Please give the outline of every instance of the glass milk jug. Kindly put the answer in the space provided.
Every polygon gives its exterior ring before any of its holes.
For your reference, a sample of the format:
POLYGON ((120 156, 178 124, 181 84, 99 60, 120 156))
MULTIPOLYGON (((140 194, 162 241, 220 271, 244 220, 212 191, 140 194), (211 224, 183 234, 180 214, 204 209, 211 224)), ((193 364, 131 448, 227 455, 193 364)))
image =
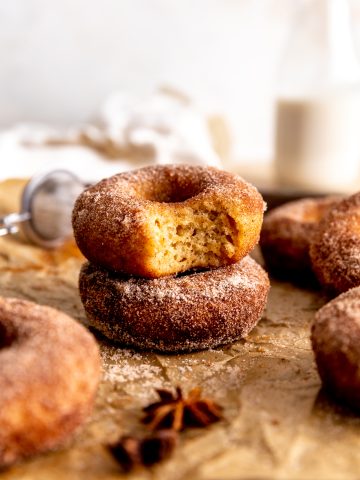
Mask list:
POLYGON ((360 69, 352 37, 349 6, 346 0, 308 0, 298 16, 295 28, 291 36, 280 74, 279 91, 276 108, 275 171, 281 185, 289 187, 320 191, 342 191, 354 185, 359 174, 360 154, 360 69))

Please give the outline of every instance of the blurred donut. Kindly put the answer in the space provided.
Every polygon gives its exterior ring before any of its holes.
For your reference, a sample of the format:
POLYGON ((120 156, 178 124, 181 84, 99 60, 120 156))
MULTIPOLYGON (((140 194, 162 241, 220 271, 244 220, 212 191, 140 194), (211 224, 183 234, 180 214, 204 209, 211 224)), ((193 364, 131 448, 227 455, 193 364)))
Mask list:
POLYGON ((24 458, 62 446, 77 428, 84 423, 92 409, 94 399, 100 374, 100 362, 98 348, 93 336, 82 326, 66 315, 54 309, 22 300, 0 298, 0 467, 6 466, 24 458))
POLYGON ((307 198, 287 203, 275 208, 265 215, 260 237, 260 244, 262 253, 268 270, 275 276, 286 279, 302 282, 306 280, 314 280, 309 253, 310 242, 315 232, 322 217, 335 205, 339 202, 342 197, 329 196, 321 198, 307 198))
POLYGON ((341 293, 353 287, 360 285, 360 192, 340 201, 334 208, 330 209, 320 222, 318 227, 311 240, 310 251, 310 255, 313 269, 320 283, 331 293, 341 293))
POLYGON ((353 407, 360 410, 360 287, 356 287, 342 294, 328 303, 317 312, 312 328, 311 340, 319 373, 325 387, 335 397, 353 407))

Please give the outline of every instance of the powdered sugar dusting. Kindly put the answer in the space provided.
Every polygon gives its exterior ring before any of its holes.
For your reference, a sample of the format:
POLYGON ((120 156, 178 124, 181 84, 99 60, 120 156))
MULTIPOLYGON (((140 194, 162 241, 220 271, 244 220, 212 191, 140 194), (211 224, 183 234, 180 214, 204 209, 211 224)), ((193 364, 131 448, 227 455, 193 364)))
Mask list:
POLYGON ((154 394, 154 390, 158 388, 169 388, 171 385, 163 377, 163 370, 161 366, 154 365, 154 356, 144 354, 140 354, 128 349, 121 349, 107 345, 102 352, 102 356, 104 367, 104 373, 103 378, 105 382, 108 382, 115 387, 124 389, 130 394, 134 393, 141 400, 146 400, 154 394))
POLYGON ((253 267, 254 261, 248 257, 237 264, 213 270, 205 271, 177 277, 165 277, 149 280, 134 278, 130 278, 121 283, 121 295, 131 301, 135 300, 139 302, 146 301, 159 301, 160 303, 169 300, 186 301, 195 298, 219 299, 233 295, 240 295, 238 289, 241 289, 241 295, 248 291, 254 291, 263 281, 262 275, 253 267))

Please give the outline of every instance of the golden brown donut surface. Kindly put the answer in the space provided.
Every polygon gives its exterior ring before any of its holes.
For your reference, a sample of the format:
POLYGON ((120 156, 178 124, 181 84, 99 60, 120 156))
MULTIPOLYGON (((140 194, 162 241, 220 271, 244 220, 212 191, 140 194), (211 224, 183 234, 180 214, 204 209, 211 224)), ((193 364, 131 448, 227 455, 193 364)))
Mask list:
POLYGON ((0 466, 6 466, 29 456, 61 446, 69 437, 85 420, 91 411, 100 373, 100 362, 98 348, 93 336, 83 327, 66 315, 49 307, 41 306, 24 300, 0 298, 0 466))
POLYGON ((360 193, 356 193, 340 202, 326 214, 319 224, 319 226, 312 239, 310 247, 310 255, 312 263, 312 267, 320 283, 330 292, 339 293, 343 292, 353 287, 360 285, 360 193))
POLYGON ((143 279, 121 276, 86 262, 80 273, 80 295, 90 323, 107 337, 125 345, 143 349, 172 352, 188 351, 213 347, 231 342, 248 334, 258 321, 265 306, 270 283, 266 273, 251 257, 246 257, 238 263, 213 270, 155 279, 143 279))
POLYGON ((335 397, 356 408, 360 409, 360 287, 356 287, 338 296, 323 307, 317 312, 313 326, 311 338, 319 373, 324 385, 335 397))
POLYGON ((249 252, 258 240, 263 216, 264 202, 256 189, 236 175, 210 167, 179 165, 146 167, 132 172, 120 174, 100 182, 84 191, 77 200, 73 214, 73 223, 75 238, 81 251, 90 262, 111 270, 148 278, 155 278, 197 268, 217 267, 235 263, 249 252))
POLYGON ((322 217, 335 205, 340 201, 341 197, 331 196, 320 198, 306 198, 284 204, 272 210, 265 215, 260 237, 260 244, 262 253, 265 261, 268 268, 274 275, 299 281, 309 280, 313 280, 313 275, 309 253, 310 242, 322 217))

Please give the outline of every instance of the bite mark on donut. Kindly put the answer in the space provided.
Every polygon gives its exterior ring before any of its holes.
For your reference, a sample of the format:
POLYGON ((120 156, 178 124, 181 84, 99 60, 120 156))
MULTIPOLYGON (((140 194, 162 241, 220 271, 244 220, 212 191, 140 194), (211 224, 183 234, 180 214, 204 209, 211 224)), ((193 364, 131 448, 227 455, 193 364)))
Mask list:
POLYGON ((179 271, 187 270, 192 268, 209 266, 218 267, 224 263, 224 258, 230 261, 236 252, 238 232, 236 222, 229 214, 213 210, 186 209, 184 213, 177 216, 175 223, 172 218, 158 217, 154 220, 155 243, 155 255, 154 268, 160 268, 162 263, 166 261, 170 268, 179 271))
POLYGON ((259 192, 252 186, 236 175, 209 167, 195 167, 188 165, 162 165, 155 167, 149 167, 118 175, 102 181, 83 192, 76 202, 73 213, 73 223, 75 239, 84 256, 93 263, 111 270, 145 278, 155 278, 174 274, 194 268, 215 268, 235 263, 249 253, 258 241, 265 204, 259 192))

